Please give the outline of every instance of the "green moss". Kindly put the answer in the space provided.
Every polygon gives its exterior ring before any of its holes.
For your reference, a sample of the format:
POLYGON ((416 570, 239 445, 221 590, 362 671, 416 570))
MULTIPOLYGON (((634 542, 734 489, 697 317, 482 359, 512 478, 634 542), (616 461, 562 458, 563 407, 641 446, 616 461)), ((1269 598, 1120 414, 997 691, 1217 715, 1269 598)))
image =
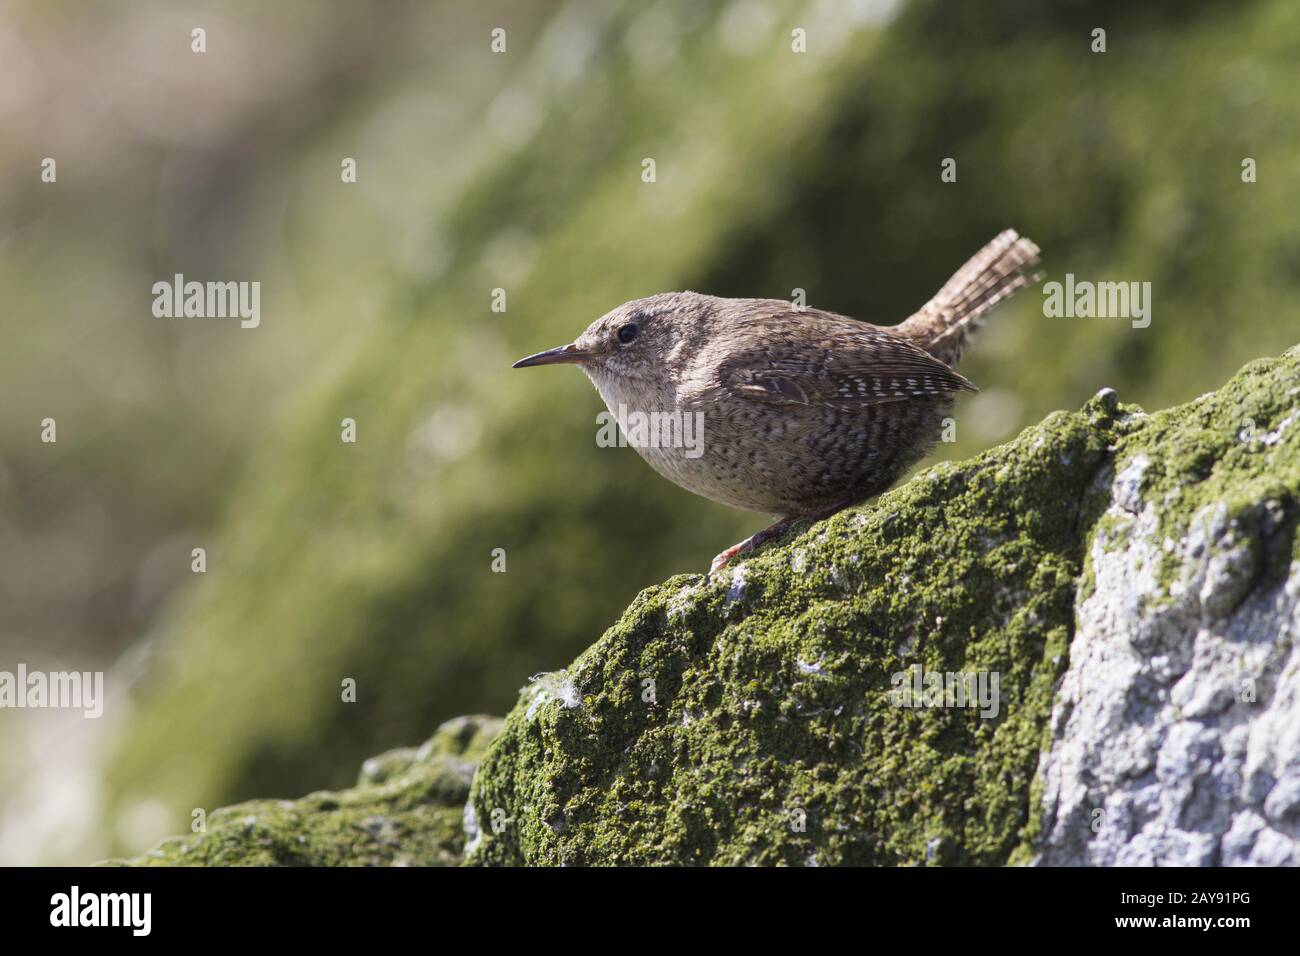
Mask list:
POLYGON ((443 724, 422 747, 398 749, 367 761, 356 786, 343 791, 315 793, 297 800, 256 800, 217 810, 208 817, 204 830, 187 837, 168 840, 141 856, 113 863, 143 866, 225 866, 456 865, 460 860, 464 842, 463 814, 472 772, 502 722, 488 717, 463 717, 443 724))

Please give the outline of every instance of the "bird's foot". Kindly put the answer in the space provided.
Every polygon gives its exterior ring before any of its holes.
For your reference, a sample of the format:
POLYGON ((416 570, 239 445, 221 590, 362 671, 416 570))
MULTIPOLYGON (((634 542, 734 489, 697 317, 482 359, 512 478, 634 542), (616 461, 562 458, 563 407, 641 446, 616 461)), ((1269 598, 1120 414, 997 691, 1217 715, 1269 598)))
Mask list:
POLYGON ((757 532, 749 537, 718 554, 712 561, 709 572, 709 576, 727 566, 730 561, 738 555, 755 550, 763 544, 787 531, 799 517, 789 517, 781 520, 757 532))
POLYGON ((752 547, 752 537, 732 546, 715 556, 711 563, 707 578, 728 565, 731 559, 743 551, 752 547))
POLYGON ((785 533, 797 522, 803 520, 814 522, 824 519, 855 503, 855 500, 845 500, 815 513, 786 517, 763 529, 717 555, 712 562, 706 579, 729 564, 732 559, 739 555, 756 550, 765 543, 785 533))

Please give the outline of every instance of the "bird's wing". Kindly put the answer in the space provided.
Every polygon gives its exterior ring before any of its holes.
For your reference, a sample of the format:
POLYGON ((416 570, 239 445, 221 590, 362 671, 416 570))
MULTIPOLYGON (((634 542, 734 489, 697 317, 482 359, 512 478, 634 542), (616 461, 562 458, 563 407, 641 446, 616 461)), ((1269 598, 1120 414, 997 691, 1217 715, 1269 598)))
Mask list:
POLYGON ((840 318, 829 337, 821 328, 810 328, 807 335, 790 322, 773 323, 770 329, 753 328, 753 332, 768 333, 722 356, 716 366, 716 386, 735 397, 776 404, 821 405, 850 408, 897 402, 966 390, 977 390, 969 381, 911 342, 884 329, 840 318), (810 347, 809 342, 820 341, 835 344, 810 347), (846 332, 844 322, 854 326, 846 332))

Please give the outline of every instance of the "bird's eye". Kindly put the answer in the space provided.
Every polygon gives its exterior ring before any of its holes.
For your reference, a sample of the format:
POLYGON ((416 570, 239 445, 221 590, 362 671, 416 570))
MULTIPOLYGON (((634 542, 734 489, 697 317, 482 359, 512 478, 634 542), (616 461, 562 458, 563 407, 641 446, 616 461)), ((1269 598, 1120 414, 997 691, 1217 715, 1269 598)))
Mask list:
POLYGON ((633 341, 637 336, 639 330, 637 324, 633 323, 629 323, 621 327, 618 331, 617 336, 620 343, 627 344, 633 341))

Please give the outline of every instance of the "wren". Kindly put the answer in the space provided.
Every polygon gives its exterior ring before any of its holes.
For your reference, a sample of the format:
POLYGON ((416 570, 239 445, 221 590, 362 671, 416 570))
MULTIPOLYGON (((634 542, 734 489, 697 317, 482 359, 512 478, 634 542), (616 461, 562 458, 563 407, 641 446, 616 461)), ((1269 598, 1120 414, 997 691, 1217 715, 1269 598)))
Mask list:
POLYGON ((711 572, 786 530, 797 519, 817 520, 884 492, 934 447, 958 392, 978 390, 954 369, 969 336, 994 306, 1039 277, 1026 274, 1038 261, 1039 249, 1032 241, 1006 229, 963 265, 927 304, 896 327, 883 327, 782 300, 721 298, 692 292, 666 293, 627 302, 593 322, 573 343, 521 359, 514 368, 572 362, 585 372, 626 432, 628 416, 635 412, 665 421, 690 414, 703 425, 702 451, 659 441, 634 443, 638 452, 656 471, 687 490, 731 507, 774 515, 780 520, 714 558, 711 572))

